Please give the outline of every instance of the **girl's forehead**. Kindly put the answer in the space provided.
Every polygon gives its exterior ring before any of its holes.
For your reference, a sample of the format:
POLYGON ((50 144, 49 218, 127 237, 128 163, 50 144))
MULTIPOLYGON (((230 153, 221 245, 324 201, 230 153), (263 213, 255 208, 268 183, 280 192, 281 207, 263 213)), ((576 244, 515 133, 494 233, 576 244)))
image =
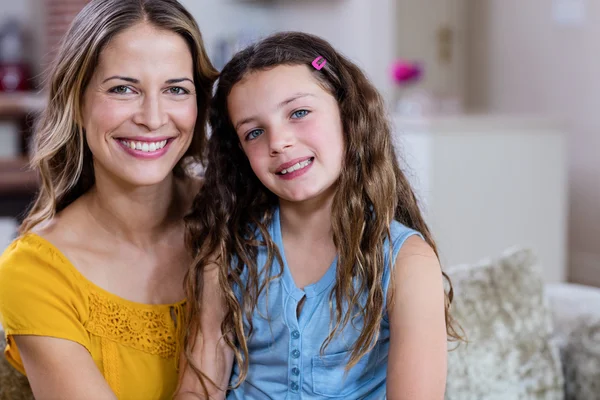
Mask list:
POLYGON ((252 71, 245 75, 235 86, 245 86, 253 90, 265 89, 272 91, 276 89, 294 91, 300 88, 315 87, 320 87, 319 82, 308 67, 304 65, 281 65, 272 68, 252 71))
POLYGON ((252 109, 256 113, 260 111, 281 109, 282 105, 289 104, 291 99, 299 97, 299 94, 309 94, 314 101, 321 101, 331 95, 314 76, 308 67, 301 65, 289 66, 285 65, 263 70, 252 71, 232 87, 227 99, 227 103, 230 113, 236 115, 240 113, 244 114, 252 109))

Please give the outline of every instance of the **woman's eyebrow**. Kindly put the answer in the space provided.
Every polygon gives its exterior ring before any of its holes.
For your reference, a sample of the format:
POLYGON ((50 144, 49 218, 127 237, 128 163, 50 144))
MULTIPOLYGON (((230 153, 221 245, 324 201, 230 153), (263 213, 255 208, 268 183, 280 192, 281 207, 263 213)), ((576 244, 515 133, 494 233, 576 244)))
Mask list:
POLYGON ((136 84, 138 84, 140 81, 134 78, 122 76, 111 76, 103 81, 102 83, 104 83, 110 80, 121 80, 136 84))
MULTIPOLYGON (((104 83, 110 80, 121 80, 132 83, 137 84, 141 83, 140 82, 139 80, 134 78, 123 76, 116 76, 116 75, 108 78, 103 81, 102 83, 104 83)), ((188 81, 194 84, 193 80, 190 79, 185 77, 181 77, 183 78, 174 78, 166 81, 164 82, 168 84, 172 84, 179 83, 184 81, 188 81)))

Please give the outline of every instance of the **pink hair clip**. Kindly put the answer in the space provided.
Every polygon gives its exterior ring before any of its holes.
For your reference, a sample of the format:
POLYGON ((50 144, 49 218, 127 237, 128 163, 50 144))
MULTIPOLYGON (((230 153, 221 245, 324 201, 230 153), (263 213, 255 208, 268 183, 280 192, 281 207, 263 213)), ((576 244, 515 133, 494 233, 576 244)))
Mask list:
POLYGON ((326 65, 327 61, 322 56, 318 56, 313 60, 312 64, 315 69, 320 70, 326 65), (322 61, 320 64, 319 61, 322 60, 322 61))

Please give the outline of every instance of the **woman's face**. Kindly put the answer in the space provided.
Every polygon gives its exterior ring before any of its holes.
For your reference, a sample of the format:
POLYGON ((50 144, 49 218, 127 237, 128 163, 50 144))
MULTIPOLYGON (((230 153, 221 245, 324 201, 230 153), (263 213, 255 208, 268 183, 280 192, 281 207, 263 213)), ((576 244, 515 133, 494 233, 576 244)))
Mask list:
POLYGON ((100 54, 98 64, 84 94, 83 121, 87 143, 93 155, 96 180, 100 178, 115 180, 127 186, 148 186, 163 182, 172 172, 174 167, 186 152, 192 140, 197 114, 197 107, 192 56, 186 41, 180 36, 170 31, 162 30, 145 23, 140 23, 122 32, 113 38, 100 54))

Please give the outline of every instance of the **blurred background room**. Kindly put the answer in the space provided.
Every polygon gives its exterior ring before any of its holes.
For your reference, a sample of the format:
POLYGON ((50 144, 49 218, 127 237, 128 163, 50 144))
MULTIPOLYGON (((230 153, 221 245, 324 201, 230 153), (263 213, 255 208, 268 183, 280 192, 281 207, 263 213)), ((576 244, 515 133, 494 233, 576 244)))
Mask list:
MULTIPOLYGON (((489 324, 506 323, 485 337, 505 346, 526 349, 513 359, 504 347, 498 360, 519 373, 502 372, 500 382, 527 382, 511 393, 499 389, 493 397, 477 396, 475 386, 495 387, 486 380, 492 373, 479 372, 468 396, 455 385, 465 377, 449 376, 449 397, 462 400, 471 398, 524 399, 539 397, 514 393, 545 393, 584 378, 594 388, 587 397, 568 390, 565 398, 600 399, 600 288, 600 259, 600 113, 596 108, 600 103, 600 51, 600 1, 580 0, 180 0, 198 20, 210 57, 219 70, 236 50, 274 31, 299 30, 322 36, 361 67, 379 89, 387 105, 400 163, 410 178, 438 246, 443 267, 455 267, 499 258, 501 266, 530 262, 518 249, 527 249, 538 267, 539 287, 551 288, 555 329, 542 320, 535 326, 536 316, 548 301, 534 295, 530 275, 513 275, 505 281, 492 272, 486 287, 480 275, 455 272, 458 309, 472 343, 485 343, 481 319, 469 325, 469 315, 494 314, 489 324), (550 354, 547 359, 557 361, 555 350, 535 338, 562 329, 571 337, 576 328, 574 302, 595 310, 598 322, 579 353, 565 350, 573 342, 566 338, 561 348, 564 374, 529 363, 523 354, 550 354), (545 371, 538 384, 531 384, 530 371, 545 371), (592 339, 595 355, 586 362, 574 361, 576 357, 588 357, 592 339), (488 299, 508 293, 497 308, 488 299), (515 333, 510 340, 505 338, 508 331, 515 333), (481 298, 471 298, 482 289, 481 298), (520 311, 523 322, 516 323, 520 311), (588 365, 583 373, 577 368, 588 365)), ((44 106, 43 73, 68 25, 87 0, 0 0, 0 251, 15 237, 17 226, 36 190, 36 176, 27 170, 28 141, 36 115, 44 106)), ((492 354, 486 344, 477 356, 480 361, 492 354)), ((449 369, 467 375, 473 371, 469 367, 449 369)), ((590 314, 585 314, 586 329, 590 329, 590 314)), ((470 358, 466 354, 454 366, 470 358)))
MULTIPOLYGON (((600 82, 595 73, 600 62, 593 44, 600 16, 600 4, 582 0, 364 0, 183 0, 198 21, 213 62, 220 68, 234 51, 260 37, 277 30, 301 30, 321 35, 362 67, 382 93, 389 108, 405 170, 411 176, 440 248, 440 255, 444 264, 469 263, 513 245, 532 246, 544 263, 548 281, 573 281, 600 287, 600 162, 594 155, 600 144, 600 114, 593 108, 600 96, 600 82), (393 71, 406 66, 418 68, 418 75, 405 79, 393 71)), ((0 245, 3 249, 13 236, 18 217, 25 209, 35 187, 35 177, 23 169, 27 156, 27 144, 35 114, 43 106, 44 96, 39 93, 45 68, 70 21, 87 0, 0 0, 0 190, 1 204, 0 245)))

